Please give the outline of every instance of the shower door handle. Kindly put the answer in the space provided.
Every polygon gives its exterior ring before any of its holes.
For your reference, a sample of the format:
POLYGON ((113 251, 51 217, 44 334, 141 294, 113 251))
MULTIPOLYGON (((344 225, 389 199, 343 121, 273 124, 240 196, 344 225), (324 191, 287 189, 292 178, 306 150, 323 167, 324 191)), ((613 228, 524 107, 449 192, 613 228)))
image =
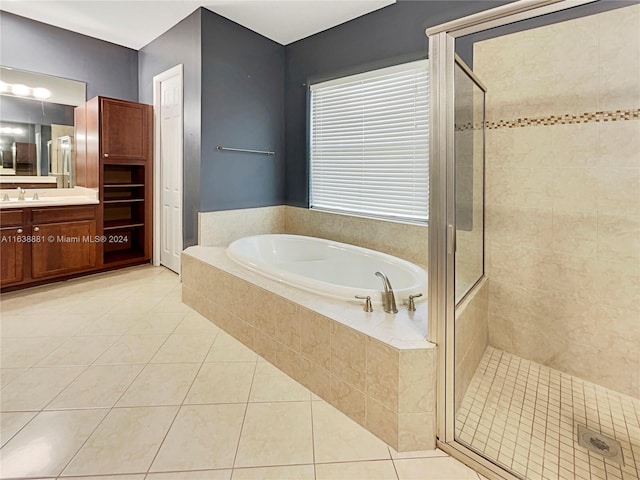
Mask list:
POLYGON ((455 253, 457 248, 456 230, 454 226, 452 225, 448 225, 448 231, 447 240, 448 246, 447 251, 448 249, 448 254, 451 255, 455 253))

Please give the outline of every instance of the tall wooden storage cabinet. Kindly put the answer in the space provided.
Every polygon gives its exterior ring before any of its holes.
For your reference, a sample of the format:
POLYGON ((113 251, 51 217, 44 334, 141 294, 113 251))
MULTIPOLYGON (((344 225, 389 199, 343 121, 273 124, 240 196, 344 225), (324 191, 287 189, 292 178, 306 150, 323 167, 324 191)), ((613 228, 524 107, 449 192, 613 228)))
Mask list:
POLYGON ((96 97, 75 109, 75 120, 77 139, 75 170, 76 185, 99 189, 98 230, 103 239, 98 248, 98 255, 101 266, 112 267, 148 262, 152 256, 152 170, 153 156, 152 151, 153 117, 152 106, 138 103, 102 97, 96 97))

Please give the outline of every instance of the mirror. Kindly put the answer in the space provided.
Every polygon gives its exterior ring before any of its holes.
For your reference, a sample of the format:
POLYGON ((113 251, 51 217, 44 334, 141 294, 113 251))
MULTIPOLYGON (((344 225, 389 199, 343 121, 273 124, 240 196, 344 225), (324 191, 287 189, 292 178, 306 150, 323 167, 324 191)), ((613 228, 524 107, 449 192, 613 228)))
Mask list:
POLYGON ((74 131, 74 108, 86 101, 86 84, 78 81, 18 70, 7 67, 0 67, 0 188, 9 188, 26 185, 32 188, 69 188, 74 186, 73 171, 74 131))

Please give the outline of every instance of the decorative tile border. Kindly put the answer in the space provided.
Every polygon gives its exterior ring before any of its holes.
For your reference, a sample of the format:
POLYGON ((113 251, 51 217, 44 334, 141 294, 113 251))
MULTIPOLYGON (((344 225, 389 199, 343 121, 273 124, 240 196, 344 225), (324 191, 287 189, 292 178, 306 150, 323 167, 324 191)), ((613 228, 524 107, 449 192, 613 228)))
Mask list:
MULTIPOLYGON (((610 122, 640 119, 640 109, 629 109, 625 110, 605 111, 588 112, 579 114, 551 115, 546 117, 520 118, 513 120, 500 120, 496 122, 490 122, 485 124, 487 129, 516 128, 520 128, 532 126, 543 126, 573 124, 605 122, 610 122)), ((479 130, 483 127, 483 123, 477 124, 468 123, 454 126, 456 131, 460 131, 479 130)))

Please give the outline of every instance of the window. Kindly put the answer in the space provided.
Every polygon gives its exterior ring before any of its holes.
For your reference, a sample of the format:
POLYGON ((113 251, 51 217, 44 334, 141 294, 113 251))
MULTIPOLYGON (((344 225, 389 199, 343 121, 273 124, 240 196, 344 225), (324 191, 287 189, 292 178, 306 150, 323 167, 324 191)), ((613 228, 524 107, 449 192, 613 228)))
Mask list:
POLYGON ((422 60, 311 85, 310 134, 310 208, 411 222, 426 223, 428 215, 428 131, 429 113, 427 60, 422 60))

